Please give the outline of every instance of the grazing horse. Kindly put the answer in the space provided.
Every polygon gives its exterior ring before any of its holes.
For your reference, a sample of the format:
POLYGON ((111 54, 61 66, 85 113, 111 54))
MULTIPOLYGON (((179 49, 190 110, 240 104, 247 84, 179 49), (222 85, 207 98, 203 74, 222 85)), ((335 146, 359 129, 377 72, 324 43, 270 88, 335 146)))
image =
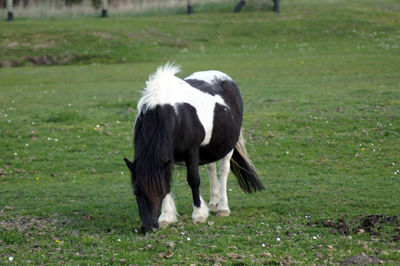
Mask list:
POLYGON ((126 165, 130 169, 132 185, 137 202, 142 223, 141 231, 144 232, 176 222, 178 216, 174 201, 170 191, 173 166, 175 162, 184 162, 187 169, 187 181, 192 191, 194 207, 192 217, 193 223, 205 222, 209 214, 209 209, 199 193, 200 179, 198 169, 199 165, 207 164, 210 178, 210 197, 209 208, 220 216, 229 216, 230 212, 227 197, 226 188, 229 169, 235 174, 242 190, 249 193, 264 189, 257 175, 254 167, 248 158, 241 132, 243 114, 242 97, 236 84, 227 74, 217 71, 196 72, 183 79, 174 76, 180 71, 179 67, 167 63, 150 76, 137 108, 138 112, 134 128, 134 158, 133 163, 124 157, 126 165), (218 181, 216 171, 216 163, 219 159, 220 180, 218 181))

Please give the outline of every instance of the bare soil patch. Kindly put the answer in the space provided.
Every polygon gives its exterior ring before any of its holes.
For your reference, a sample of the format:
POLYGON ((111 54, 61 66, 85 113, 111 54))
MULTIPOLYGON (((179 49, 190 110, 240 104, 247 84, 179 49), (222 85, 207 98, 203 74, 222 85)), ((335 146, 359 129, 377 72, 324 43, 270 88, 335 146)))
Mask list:
POLYGON ((39 232, 46 232, 53 231, 57 228, 64 225, 69 222, 66 220, 61 220, 54 218, 47 218, 35 217, 21 216, 16 218, 7 220, 0 220, 0 227, 1 227, 9 231, 12 230, 16 230, 20 232, 27 233, 32 231, 39 232))
POLYGON ((353 256, 349 258, 347 258, 341 262, 341 265, 363 265, 374 264, 378 264, 382 263, 379 259, 373 256, 361 255, 356 255, 358 256, 353 256))
POLYGON ((374 237, 381 236, 383 230, 387 227, 389 228, 390 236, 390 240, 396 242, 400 242, 400 222, 397 215, 392 216, 388 216, 384 214, 378 215, 362 215, 352 219, 347 219, 340 217, 336 220, 330 220, 310 221, 307 225, 312 226, 321 225, 325 227, 330 228, 329 232, 335 234, 346 235, 350 235, 351 233, 358 234, 368 233, 369 235, 374 237))
POLYGON ((44 55, 34 56, 29 55, 27 56, 22 56, 18 58, 11 60, 0 60, 0 67, 8 67, 29 66, 33 66, 66 65, 77 63, 81 64, 84 63, 89 63, 95 61, 100 61, 108 58, 104 56, 90 55, 81 55, 69 54, 60 56, 56 56, 45 54, 44 55))

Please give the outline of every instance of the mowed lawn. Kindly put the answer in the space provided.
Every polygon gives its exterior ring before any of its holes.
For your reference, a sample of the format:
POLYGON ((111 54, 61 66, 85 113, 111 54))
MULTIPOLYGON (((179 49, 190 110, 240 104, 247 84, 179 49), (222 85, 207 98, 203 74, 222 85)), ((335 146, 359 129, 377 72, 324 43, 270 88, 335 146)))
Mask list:
MULTIPOLYGON (((51 20, 18 20, 11 23, 0 22, 0 59, 3 65, 22 65, 0 69, 0 264, 112 264, 236 264, 339 263, 350 257, 364 254, 378 261, 395 264, 400 263, 400 223, 397 216, 400 212, 400 3, 394 0, 336 1, 282 0, 280 14, 273 13, 268 2, 262 10, 245 9, 239 14, 211 10, 188 16, 182 13, 161 16, 147 15, 136 17, 86 18, 51 20), (197 70, 218 69, 232 76, 241 88, 244 100, 244 130, 249 154, 267 191, 249 195, 241 191, 234 176, 230 175, 228 196, 231 210, 231 217, 210 216, 207 223, 195 225, 191 222, 192 202, 183 167, 175 167, 173 189, 180 217, 178 224, 146 235, 139 234, 140 221, 128 171, 121 158, 133 158, 132 133, 137 103, 149 74, 168 61, 175 61, 182 66, 181 78, 197 70)), ((209 199, 209 185, 206 168, 201 168, 202 198, 209 199)))

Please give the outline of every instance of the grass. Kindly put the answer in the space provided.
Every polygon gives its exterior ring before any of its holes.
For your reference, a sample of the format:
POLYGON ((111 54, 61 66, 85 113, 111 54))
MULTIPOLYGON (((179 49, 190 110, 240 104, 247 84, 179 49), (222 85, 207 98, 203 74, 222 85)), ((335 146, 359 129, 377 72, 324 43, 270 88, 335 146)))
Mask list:
MULTIPOLYGON (((0 59, 13 64, 20 59, 22 67, 0 68, 0 262, 23 264, 96 264, 179 264, 338 263, 353 255, 368 254, 390 264, 400 263, 399 222, 373 227, 373 232, 353 232, 365 215, 384 214, 389 217, 400 213, 400 165, 400 140, 399 31, 397 26, 399 5, 396 1, 291 1, 282 1, 281 14, 245 10, 240 14, 219 12, 201 13, 189 17, 183 14, 160 16, 121 17, 104 20, 89 18, 0 22, 0 59), (132 127, 136 113, 136 105, 149 74, 168 60, 175 60, 184 67, 181 77, 198 70, 219 69, 231 75, 242 89, 245 105, 244 125, 248 150, 267 190, 253 195, 242 194, 233 175, 229 180, 228 196, 232 214, 229 218, 210 216, 207 224, 193 225, 191 221, 192 204, 190 190, 186 183, 184 169, 176 166, 173 188, 181 218, 177 224, 147 235, 137 233, 140 222, 123 157, 132 157, 132 127), (53 60, 49 64, 56 65, 70 54, 73 59, 61 66, 38 66, 27 59, 45 55, 53 60), (342 218, 351 230, 347 236, 326 221, 336 222, 342 218)), ((202 196, 208 200, 208 180, 206 170, 202 168, 202 196)))

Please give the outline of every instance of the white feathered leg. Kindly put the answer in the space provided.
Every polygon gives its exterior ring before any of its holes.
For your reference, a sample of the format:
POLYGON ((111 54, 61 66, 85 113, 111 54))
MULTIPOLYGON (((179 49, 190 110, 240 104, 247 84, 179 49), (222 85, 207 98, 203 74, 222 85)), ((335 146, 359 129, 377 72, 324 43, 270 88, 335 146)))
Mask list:
POLYGON ((161 228, 166 227, 170 224, 173 223, 177 222, 177 218, 178 216, 177 211, 174 200, 171 194, 172 193, 168 193, 163 200, 162 205, 162 212, 158 220, 159 225, 161 228))
POLYGON ((216 163, 211 163, 207 165, 210 181, 210 198, 209 207, 210 211, 214 212, 218 211, 217 210, 219 195, 219 182, 217 176, 217 170, 216 163))
POLYGON ((227 179, 229 174, 230 168, 230 160, 233 153, 233 151, 229 152, 224 158, 222 158, 219 165, 220 175, 220 191, 218 204, 217 211, 217 215, 220 216, 228 216, 230 215, 230 211, 228 203, 227 192, 227 179))
POLYGON ((192 215, 192 219, 194 223, 204 223, 207 219, 209 215, 209 211, 207 205, 204 201, 202 197, 200 196, 201 203, 199 207, 194 206, 193 214, 192 215))

